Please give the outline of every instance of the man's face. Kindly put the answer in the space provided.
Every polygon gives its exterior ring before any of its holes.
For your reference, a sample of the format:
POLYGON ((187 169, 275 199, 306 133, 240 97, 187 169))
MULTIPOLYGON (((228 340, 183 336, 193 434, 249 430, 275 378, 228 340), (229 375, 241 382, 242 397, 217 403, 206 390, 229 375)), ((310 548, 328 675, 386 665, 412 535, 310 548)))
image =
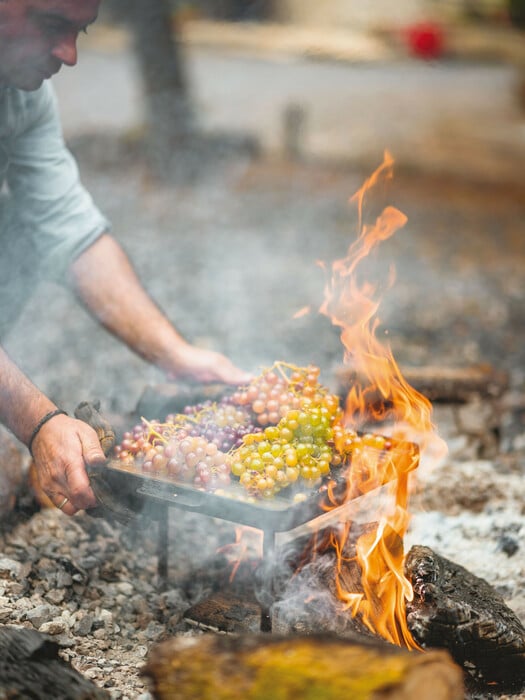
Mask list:
POLYGON ((43 81, 57 72, 63 64, 74 66, 77 60, 76 42, 79 32, 86 29, 96 18, 101 0, 0 0, 0 85, 7 85, 24 90, 34 90, 40 87, 43 81))

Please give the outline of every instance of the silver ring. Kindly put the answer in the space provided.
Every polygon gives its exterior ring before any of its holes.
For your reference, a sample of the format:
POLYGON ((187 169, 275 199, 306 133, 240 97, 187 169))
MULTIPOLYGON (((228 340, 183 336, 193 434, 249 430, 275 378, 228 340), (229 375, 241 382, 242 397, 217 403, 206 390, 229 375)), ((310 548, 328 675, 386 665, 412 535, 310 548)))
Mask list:
POLYGON ((63 508, 69 500, 68 497, 65 497, 61 503, 56 506, 58 509, 62 510, 63 508))

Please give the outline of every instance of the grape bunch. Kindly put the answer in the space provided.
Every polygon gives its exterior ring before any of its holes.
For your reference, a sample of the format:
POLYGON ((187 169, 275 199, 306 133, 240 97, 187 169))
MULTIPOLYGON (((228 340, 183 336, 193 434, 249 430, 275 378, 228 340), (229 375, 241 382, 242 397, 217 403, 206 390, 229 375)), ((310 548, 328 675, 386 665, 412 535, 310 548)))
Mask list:
POLYGON ((195 437, 200 436, 215 444, 221 451, 226 452, 241 445, 244 435, 261 431, 260 427, 254 424, 252 415, 246 407, 237 406, 232 403, 230 397, 225 397, 217 404, 208 401, 201 404, 186 407, 183 414, 171 414, 166 417, 166 423, 188 425, 187 429, 190 435, 195 437))
POLYGON ((249 408, 254 415, 255 422, 260 426, 275 425, 291 410, 300 409, 305 398, 315 400, 318 393, 321 388, 318 382, 320 370, 316 367, 299 368, 278 361, 274 366, 257 377, 247 386, 240 389, 232 395, 231 400, 236 405, 249 408))
POLYGON ((339 410, 337 399, 332 395, 328 394, 317 403, 310 399, 304 400, 301 409, 290 409, 276 426, 267 426, 262 433, 245 436, 242 446, 231 453, 231 471, 250 495, 270 498, 283 489, 299 481, 305 488, 310 488, 318 484, 321 478, 330 474, 332 467, 339 467, 342 463, 341 457, 334 448, 333 435, 333 424, 337 417, 339 410))
POLYGON ((124 464, 145 474, 151 474, 193 484, 197 488, 212 491, 229 485, 231 480, 229 457, 225 452, 219 449, 216 443, 208 440, 202 436, 191 434, 189 429, 171 422, 150 422, 143 420, 142 424, 134 427, 131 431, 124 434, 121 443, 115 447, 115 456, 124 464))
POLYGON ((378 434, 370 433, 360 434, 353 430, 347 428, 341 423, 334 424, 334 444, 338 452, 344 458, 361 454, 364 450, 373 450, 380 452, 391 449, 395 443, 394 440, 378 434))
POLYGON ((145 420, 126 434, 114 454, 127 466, 145 473, 193 484, 196 488, 214 491, 227 487, 231 481, 238 482, 250 498, 270 498, 280 491, 294 484, 294 491, 312 487, 359 452, 363 445, 381 450, 388 449, 384 437, 371 435, 361 436, 343 427, 342 418, 343 414, 338 398, 319 382, 319 368, 311 366, 302 368, 278 362, 247 384, 216 403, 209 401, 185 408, 183 413, 167 415, 165 422, 145 420))

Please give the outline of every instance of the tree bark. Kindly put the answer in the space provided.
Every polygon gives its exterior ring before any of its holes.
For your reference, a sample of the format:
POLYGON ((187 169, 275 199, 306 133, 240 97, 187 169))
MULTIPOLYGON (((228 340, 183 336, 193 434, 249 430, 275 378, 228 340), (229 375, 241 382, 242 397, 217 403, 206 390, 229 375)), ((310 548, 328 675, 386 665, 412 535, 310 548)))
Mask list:
POLYGON ((127 19, 132 30, 134 47, 142 78, 146 103, 146 139, 149 157, 156 174, 165 177, 176 162, 176 152, 193 131, 194 119, 182 53, 172 16, 169 0, 129 0, 119 10, 119 14, 127 19))

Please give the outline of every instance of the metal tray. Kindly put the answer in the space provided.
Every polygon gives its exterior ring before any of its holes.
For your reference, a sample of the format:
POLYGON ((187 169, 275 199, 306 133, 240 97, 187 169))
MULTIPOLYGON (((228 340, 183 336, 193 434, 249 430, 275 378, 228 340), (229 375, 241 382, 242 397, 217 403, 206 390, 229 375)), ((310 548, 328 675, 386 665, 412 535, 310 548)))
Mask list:
POLYGON ((186 483, 178 482, 157 476, 144 475, 113 460, 108 463, 107 468, 117 480, 117 487, 135 495, 146 502, 156 501, 168 506, 172 506, 267 531, 279 532, 293 529, 325 513, 326 509, 322 506, 324 491, 316 489, 306 494, 306 499, 296 502, 279 494, 270 499, 253 502, 244 500, 247 496, 243 488, 233 485, 228 487, 228 495, 222 495, 197 489, 186 483))

